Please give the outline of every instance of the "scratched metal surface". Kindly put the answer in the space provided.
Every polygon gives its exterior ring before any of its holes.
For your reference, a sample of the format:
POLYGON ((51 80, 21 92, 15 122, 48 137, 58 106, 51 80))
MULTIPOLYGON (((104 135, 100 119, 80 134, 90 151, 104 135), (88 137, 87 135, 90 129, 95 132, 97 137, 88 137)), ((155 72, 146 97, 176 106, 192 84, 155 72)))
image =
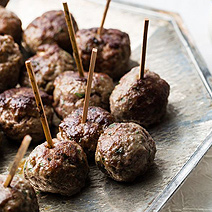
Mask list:
MULTIPOLYGON (((165 194, 170 186, 175 190, 184 179, 183 174, 188 174, 190 169, 193 169, 195 165, 195 157, 197 162, 204 153, 202 148, 197 149, 206 142, 204 141, 211 131, 212 121, 211 99, 198 73, 198 68, 187 51, 189 47, 184 45, 180 36, 170 17, 150 10, 135 8, 130 6, 120 5, 112 2, 108 19, 107 18, 106 27, 111 27, 118 28, 129 33, 131 38, 133 52, 132 59, 139 62, 140 54, 140 46, 138 46, 142 33, 143 19, 146 17, 150 18, 150 37, 148 42, 147 61, 147 66, 151 71, 155 71, 170 84, 171 88, 167 114, 163 121, 160 125, 154 127, 149 130, 157 145, 157 151, 155 163, 147 173, 132 184, 128 184, 118 183, 106 177, 92 164, 87 185, 80 194, 73 197, 64 197, 57 195, 38 193, 40 211, 60 212, 65 211, 118 211, 122 212, 129 211, 146 211, 151 210, 156 211, 155 206, 161 204, 167 200, 171 193, 165 194), (175 178, 179 176, 182 178, 175 178)), ((60 1, 45 1, 13 0, 7 6, 12 10, 18 14, 23 20, 24 27, 35 17, 50 9, 62 8, 60 1), (30 4, 35 12, 30 12, 32 9, 24 11, 20 9, 30 4), (40 11, 36 9, 43 5, 40 11)), ((81 28, 93 26, 97 26, 99 22, 98 18, 103 10, 103 5, 88 1, 80 0, 73 0, 69 2, 72 8, 81 28), (90 12, 96 8, 97 12, 92 19, 90 12), (88 20, 87 24, 84 20, 88 20)), ((19 145, 15 145, 10 141, 4 141, 0 151, 0 171, 4 173, 8 171, 8 167, 16 152, 19 145)), ((197 53, 196 58, 200 62, 201 60, 197 53)), ((32 146, 27 154, 34 148, 32 146)), ((201 68, 206 68, 202 64, 201 68)))

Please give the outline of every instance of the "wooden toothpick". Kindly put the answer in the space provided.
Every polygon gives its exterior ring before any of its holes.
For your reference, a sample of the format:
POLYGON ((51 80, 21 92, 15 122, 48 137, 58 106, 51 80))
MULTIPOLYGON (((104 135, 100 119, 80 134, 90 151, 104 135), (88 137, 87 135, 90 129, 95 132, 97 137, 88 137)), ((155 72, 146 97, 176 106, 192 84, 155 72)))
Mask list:
POLYGON ((16 155, 13 163, 9 173, 3 185, 5 188, 10 186, 10 184, 15 174, 19 164, 27 150, 32 138, 28 135, 26 135, 23 140, 20 147, 19 147, 18 151, 16 155))
POLYGON ((76 41, 75 33, 72 20, 71 15, 69 12, 68 6, 66 1, 64 4, 63 2, 64 11, 66 22, 68 29, 69 35, 71 42, 73 50, 73 54, 77 67, 79 74, 80 77, 84 77, 84 72, 82 63, 81 59, 79 55, 79 52, 78 47, 76 41))
POLYGON ((92 51, 90 63, 89 72, 88 78, 86 91, 85 94, 85 98, 83 110, 82 123, 85 123, 87 119, 87 116, 89 104, 91 89, 91 87, 93 76, 95 65, 97 54, 97 49, 95 48, 93 48, 92 51))
POLYGON ((146 54, 147 38, 148 29, 149 21, 148 19, 145 19, 144 25, 143 38, 142 53, 140 66, 139 75, 139 79, 143 79, 144 78, 145 62, 146 54))
POLYGON ((103 28, 107 13, 109 6, 111 0, 107 0, 107 3, 104 11, 103 18, 102 17, 101 25, 98 30, 97 33, 99 36, 101 35, 103 28))
POLYGON ((50 131, 46 116, 43 105, 38 88, 35 77, 33 69, 30 61, 26 61, 25 63, 29 77, 33 90, 36 102, 40 117, 41 122, 43 127, 44 132, 48 145, 49 148, 53 148, 54 147, 50 131))

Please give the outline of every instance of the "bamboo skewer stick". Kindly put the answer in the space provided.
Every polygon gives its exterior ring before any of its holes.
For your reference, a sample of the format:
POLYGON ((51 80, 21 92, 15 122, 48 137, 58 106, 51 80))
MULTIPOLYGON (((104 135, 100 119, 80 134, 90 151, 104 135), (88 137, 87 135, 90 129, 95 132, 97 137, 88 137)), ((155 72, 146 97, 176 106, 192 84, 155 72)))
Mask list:
POLYGON ((143 79, 144 78, 145 62, 146 54, 147 40, 147 36, 148 30, 149 20, 147 19, 145 19, 144 27, 143 36, 143 41, 142 50, 142 54, 140 66, 139 75, 139 79, 143 79))
POLYGON ((100 27, 99 28, 97 32, 98 35, 100 36, 102 32, 104 24, 106 18, 107 12, 109 8, 109 3, 110 5, 111 0, 107 0, 107 2, 104 12, 100 27))
POLYGON ((46 116, 43 105, 38 88, 35 77, 33 69, 30 61, 26 61, 25 63, 29 77, 33 90, 36 102, 40 117, 41 122, 43 127, 44 132, 48 145, 49 148, 53 148, 54 147, 50 131, 46 116))
POLYGON ((85 94, 85 98, 83 110, 82 123, 85 123, 87 119, 88 108, 89 104, 91 89, 91 87, 95 65, 97 54, 97 49, 95 48, 93 48, 92 51, 90 65, 89 69, 89 73, 88 77, 87 86, 85 94))
POLYGON ((26 135, 23 140, 20 147, 19 147, 18 151, 16 155, 13 163, 9 173, 3 185, 5 188, 10 186, 10 184, 15 174, 19 164, 27 150, 32 138, 28 135, 26 135))
POLYGON ((68 6, 66 1, 64 4, 63 2, 64 11, 66 22, 68 29, 69 35, 71 42, 72 45, 74 58, 76 62, 77 67, 79 74, 80 77, 84 77, 84 72, 82 63, 81 59, 79 55, 79 52, 78 47, 76 41, 75 33, 72 20, 71 15, 69 12, 68 6))

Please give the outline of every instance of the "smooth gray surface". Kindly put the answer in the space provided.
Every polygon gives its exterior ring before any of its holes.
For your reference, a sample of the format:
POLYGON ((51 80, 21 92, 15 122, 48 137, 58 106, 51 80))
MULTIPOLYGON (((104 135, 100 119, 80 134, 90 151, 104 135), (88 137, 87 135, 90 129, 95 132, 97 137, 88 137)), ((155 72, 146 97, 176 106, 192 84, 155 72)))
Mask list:
MULTIPOLYGON (((94 166, 91 167, 90 176, 90 180, 86 188, 77 196, 68 198, 55 195, 43 194, 39 194, 39 200, 41 211, 138 211, 142 211, 148 208, 152 203, 164 190, 193 154, 197 148, 204 140, 211 130, 212 120, 211 100, 203 84, 191 59, 188 55, 185 46, 183 45, 171 23, 167 20, 163 20, 163 16, 156 17, 157 14, 142 10, 135 13, 127 11, 129 7, 125 9, 121 10, 115 4, 111 4, 111 15, 117 18, 116 22, 126 19, 126 25, 133 25, 134 33, 139 28, 137 20, 142 22, 144 17, 148 17, 151 19, 152 35, 148 42, 147 61, 147 66, 150 70, 158 73, 170 84, 171 88, 167 115, 161 124, 150 129, 150 132, 157 144, 157 152, 154 166, 142 177, 132 184, 121 184, 107 178, 94 166)), ((16 151, 18 146, 13 146, 10 142, 4 145, 1 156, 2 158, 0 162, 1 172, 5 172, 16 151)), ((140 61, 140 46, 133 53, 133 59, 140 61)), ((137 36, 131 32, 134 46, 138 41, 137 36)), ((122 28, 128 28, 122 24, 122 28)), ((91 8, 96 6, 92 3, 91 8)))

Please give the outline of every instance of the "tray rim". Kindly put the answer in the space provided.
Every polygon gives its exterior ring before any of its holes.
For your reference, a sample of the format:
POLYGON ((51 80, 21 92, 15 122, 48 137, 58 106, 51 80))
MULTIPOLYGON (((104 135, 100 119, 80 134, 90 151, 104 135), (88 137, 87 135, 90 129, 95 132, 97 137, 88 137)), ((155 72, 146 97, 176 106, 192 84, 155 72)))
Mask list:
MULTIPOLYGON (((129 11, 133 11, 139 13, 145 12, 156 17, 162 18, 167 21, 171 23, 174 29, 180 40, 187 52, 187 53, 196 69, 197 72, 212 101, 212 76, 201 54, 198 49, 195 45, 192 38, 184 24, 181 16, 177 13, 164 10, 160 10, 152 7, 144 6, 143 5, 130 2, 130 0, 113 0, 114 7, 115 6, 129 11)), ((201 160, 211 147, 212 145, 212 130, 197 148, 195 152, 191 156, 181 169, 164 189, 161 194, 156 197, 152 202, 145 210, 147 212, 155 211, 154 212, 160 211, 164 207, 167 202, 179 188, 188 177, 191 173, 194 168, 199 164, 201 160)), ((103 4, 103 2, 100 3, 98 0, 88 0, 88 1, 100 4, 103 4)))

